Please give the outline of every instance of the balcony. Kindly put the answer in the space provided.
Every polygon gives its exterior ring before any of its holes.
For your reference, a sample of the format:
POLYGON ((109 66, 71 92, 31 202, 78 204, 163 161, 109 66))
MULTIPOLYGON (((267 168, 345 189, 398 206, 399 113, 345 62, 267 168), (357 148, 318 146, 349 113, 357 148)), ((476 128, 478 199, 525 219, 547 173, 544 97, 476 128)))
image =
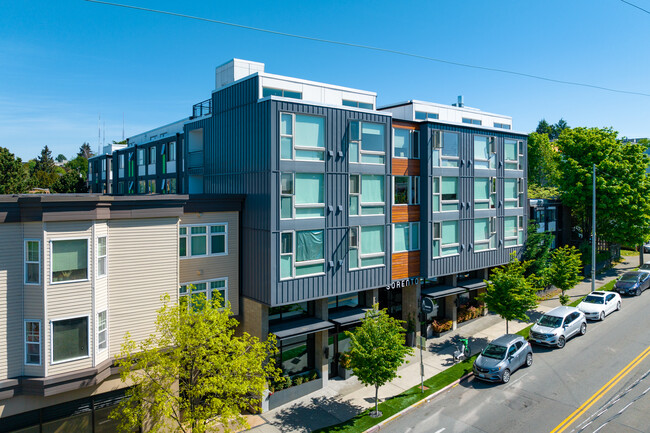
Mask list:
POLYGON ((202 117, 203 116, 210 115, 212 112, 212 101, 213 100, 209 99, 193 105, 192 118, 202 117))

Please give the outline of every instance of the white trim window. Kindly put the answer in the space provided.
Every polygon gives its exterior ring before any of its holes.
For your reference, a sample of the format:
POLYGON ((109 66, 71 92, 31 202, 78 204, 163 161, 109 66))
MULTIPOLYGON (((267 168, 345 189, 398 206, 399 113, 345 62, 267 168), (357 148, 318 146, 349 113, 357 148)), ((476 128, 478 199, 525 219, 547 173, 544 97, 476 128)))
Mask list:
POLYGON ((474 221, 474 251, 477 252, 496 248, 496 217, 490 217, 488 218, 476 218, 474 221))
POLYGON ((107 311, 105 310, 97 313, 97 348, 98 352, 105 350, 108 346, 108 336, 107 315, 107 311))
POLYGON ((458 221, 454 220, 450 221, 433 222, 433 234, 432 257, 447 256, 457 254, 460 252, 458 221))
POLYGON ((351 121, 348 128, 348 154, 350 163, 385 164, 386 154, 386 140, 385 125, 383 124, 355 121, 351 121))
POLYGON ((215 224, 187 225, 179 226, 179 257, 184 258, 214 256, 228 255, 228 223, 217 223, 215 224))
POLYGON ((89 315, 76 317, 53 320, 51 322, 51 363, 54 364, 86 358, 90 356, 89 349, 90 336, 88 331, 89 323, 89 315))
POLYGON ((37 285, 40 284, 41 257, 40 244, 40 240, 25 240, 24 245, 25 256, 24 273, 24 283, 37 285))
POLYGON ((524 217, 520 215, 521 216, 508 216, 504 217, 504 248, 513 247, 523 245, 524 241, 524 217))
POLYGON ((393 176, 393 205, 419 205, 419 189, 420 176, 393 176))
POLYGON ((504 181, 504 208, 514 208, 523 207, 523 187, 524 183, 522 178, 505 178, 504 181))
POLYGON ((432 212, 439 212, 458 211, 459 203, 458 183, 459 179, 456 175, 449 177, 432 177, 432 212))
POLYGON ((393 127, 393 157, 398 158, 419 159, 419 131, 393 127))
POLYGON ((496 206, 496 177, 475 177, 474 182, 474 210, 494 209, 496 206))
POLYGON ((102 236, 97 238, 97 277, 105 277, 107 274, 107 236, 102 236))
POLYGON ((439 119, 439 114, 419 111, 415 111, 415 120, 435 120, 439 119))
POLYGON ((189 309, 190 304, 195 308, 198 304, 197 299, 202 296, 206 301, 211 302, 220 296, 221 300, 219 307, 221 308, 228 304, 228 278, 226 277, 215 279, 184 283, 179 289, 179 293, 180 301, 182 302, 189 299, 194 301, 187 304, 189 309), (189 285, 193 285, 194 289, 190 290, 189 285))
POLYGON ((280 213, 281 219, 321 218, 325 216, 324 193, 324 173, 282 173, 280 189, 281 196, 280 203, 280 213))
POLYGON ((325 118, 318 116, 289 113, 281 113, 280 118, 280 153, 281 159, 288 160, 319 161, 324 161, 325 143, 325 118))
POLYGON ((88 280, 89 256, 88 252, 89 242, 89 238, 65 239, 50 240, 50 257, 51 265, 50 280, 52 284, 80 281, 84 281, 88 280))
POLYGON ((475 168, 496 169, 496 137, 480 136, 474 136, 474 164, 475 168))
POLYGON ((433 131, 432 140, 433 153, 432 158, 433 166, 452 167, 459 167, 459 150, 460 134, 458 133, 446 131, 433 131))
POLYGON ((512 139, 504 139, 504 150, 505 170, 521 170, 523 166, 523 141, 520 141, 512 139))
POLYGON ((393 252, 416 251, 420 249, 419 246, 420 226, 419 222, 410 222, 405 223, 393 223, 393 252))
POLYGON ((280 245, 280 279, 287 279, 297 277, 301 277, 321 274, 325 272, 324 247, 324 230, 307 230, 303 231, 293 231, 281 232, 280 245))
POLYGON ((25 348, 25 358, 24 363, 27 365, 41 365, 41 324, 40 320, 25 320, 24 324, 25 348))
POLYGON ((383 215, 385 211, 384 175, 368 175, 350 174, 350 215, 383 215))
POLYGON ((367 268, 371 267, 384 266, 385 262, 384 226, 362 226, 358 227, 350 227, 348 234, 348 241, 349 269, 367 268))

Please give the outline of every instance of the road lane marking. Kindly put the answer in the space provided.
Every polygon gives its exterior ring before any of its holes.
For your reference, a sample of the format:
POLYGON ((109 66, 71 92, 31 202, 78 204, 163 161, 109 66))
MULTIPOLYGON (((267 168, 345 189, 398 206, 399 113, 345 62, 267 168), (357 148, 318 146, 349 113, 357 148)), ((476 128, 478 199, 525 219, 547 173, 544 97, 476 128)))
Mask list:
POLYGON ((634 359, 615 376, 602 387, 578 408, 572 413, 554 429, 549 433, 561 433, 572 424, 590 408, 594 404, 610 390, 624 377, 631 371, 650 354, 650 346, 649 346, 634 359))
POLYGON ((506 389, 513 386, 515 384, 520 381, 530 373, 526 373, 517 379, 509 383, 506 387, 506 389))
POLYGON ((435 433, 439 433, 443 432, 446 428, 442 428, 440 429, 435 432, 435 433))

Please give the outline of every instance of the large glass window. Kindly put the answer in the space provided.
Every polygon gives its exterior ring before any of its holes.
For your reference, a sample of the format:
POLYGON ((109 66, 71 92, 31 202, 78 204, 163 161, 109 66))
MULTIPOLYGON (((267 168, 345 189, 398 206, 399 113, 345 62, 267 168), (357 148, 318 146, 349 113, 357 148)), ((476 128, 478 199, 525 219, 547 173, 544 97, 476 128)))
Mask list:
POLYGON ((479 251, 496 248, 496 220, 495 216, 490 218, 478 218, 474 220, 474 250, 479 251))
POLYGON ((524 222, 523 220, 523 216, 508 216, 504 218, 504 247, 511 247, 519 245, 523 245, 524 228, 523 227, 524 222))
POLYGON ((434 131, 433 136, 433 154, 432 156, 433 166, 452 167, 459 167, 459 133, 440 131, 434 131))
POLYGON ((505 208, 510 208, 523 207, 523 179, 504 179, 504 204, 505 208))
POLYGON ((385 203, 384 199, 385 195, 384 190, 384 176, 380 175, 350 175, 350 214, 353 215, 368 215, 379 215, 384 214, 385 203), (360 185, 360 190, 355 189, 360 185))
POLYGON ((364 267, 380 266, 385 264, 384 226, 363 226, 361 227, 352 227, 349 231, 349 268, 354 269, 364 267))
POLYGON ((84 280, 88 278, 88 239, 75 239, 73 240, 63 240, 51 241, 51 261, 52 265, 51 280, 53 283, 62 282, 84 280))
POLYGON ((88 317, 78 317, 80 318, 64 319, 65 320, 52 321, 52 361, 53 363, 76 359, 89 356, 88 341, 88 317))
POLYGON ((34 365, 41 365, 41 342, 40 321, 25 321, 25 364, 34 365))
POLYGON ((280 278, 286 278, 298 277, 323 273, 325 271, 324 250, 324 230, 311 230, 307 231, 285 232, 281 233, 280 258, 280 278))
POLYGON ((519 145, 517 140, 509 139, 504 139, 505 155, 505 169, 510 170, 515 170, 519 169, 519 160, 518 156, 519 150, 519 145))
POLYGON ((458 177, 443 177, 439 178, 435 178, 433 188, 433 206, 432 204, 433 211, 457 211, 459 203, 458 186, 458 177))
POLYGON ((107 348, 107 337, 108 332, 107 323, 107 311, 105 310, 98 313, 97 318, 97 346, 99 351, 103 350, 107 348))
POLYGON ((419 250, 419 222, 412 222, 410 223, 397 223, 393 224, 393 252, 414 251, 419 250))
POLYGON ((325 118, 316 116, 287 113, 282 113, 280 129, 281 135, 281 159, 291 159, 311 161, 323 161, 325 148, 325 118))
POLYGON ((179 257, 195 257, 211 255, 223 255, 228 254, 227 242, 228 238, 227 223, 221 223, 217 224, 184 226, 179 227, 179 257))
POLYGON ((187 302, 188 309, 189 307, 195 308, 200 307, 202 301, 212 302, 220 297, 221 307, 228 299, 228 294, 227 290, 228 286, 228 282, 227 278, 220 278, 218 279, 187 283, 180 286, 179 293, 181 302, 186 302, 188 299, 192 302, 187 302), (190 286, 191 285, 195 287, 192 290, 190 286))
POLYGON ((314 368, 314 334, 308 334, 310 335, 287 338, 278 341, 277 365, 282 369, 283 374, 289 376, 294 375, 308 371, 314 368))
POLYGON ((107 275, 107 236, 97 237, 97 273, 98 277, 102 277, 107 275))
POLYGON ((24 272, 25 284, 40 284, 40 240, 28 240, 24 242, 25 257, 24 272))
POLYGON ((402 204, 407 204, 415 205, 419 204, 419 176, 394 176, 394 188, 393 203, 397 205, 402 204))
POLYGON ((475 168, 488 168, 492 169, 496 168, 496 137, 476 136, 474 138, 474 160, 475 168))
POLYGON ((457 254, 459 253, 459 236, 458 221, 443 221, 441 224, 441 255, 443 256, 457 254))
POLYGON ((496 205, 496 178, 492 177, 488 178, 482 178, 476 177, 474 180, 474 206, 476 210, 485 209, 493 209, 496 205))
POLYGON ((349 162, 358 163, 385 164, 385 150, 386 146, 385 133, 385 125, 358 121, 352 121, 349 125, 348 137, 349 151, 349 162))
POLYGON ((393 156, 397 158, 402 158, 419 159, 419 131, 409 130, 410 129, 393 128, 393 156))
POLYGON ((324 216, 324 175, 313 173, 283 173, 281 176, 281 218, 315 218, 324 216))

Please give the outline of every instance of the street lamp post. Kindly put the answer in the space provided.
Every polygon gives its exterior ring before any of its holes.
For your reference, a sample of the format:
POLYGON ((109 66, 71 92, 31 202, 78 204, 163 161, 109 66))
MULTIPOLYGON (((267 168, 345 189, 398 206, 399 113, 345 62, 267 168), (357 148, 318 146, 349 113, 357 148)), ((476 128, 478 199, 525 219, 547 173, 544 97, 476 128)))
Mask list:
POLYGON ((596 244, 597 246, 596 237, 596 166, 597 165, 593 164, 592 182, 592 255, 591 260, 592 264, 591 273, 591 292, 595 291, 596 262, 596 244))

